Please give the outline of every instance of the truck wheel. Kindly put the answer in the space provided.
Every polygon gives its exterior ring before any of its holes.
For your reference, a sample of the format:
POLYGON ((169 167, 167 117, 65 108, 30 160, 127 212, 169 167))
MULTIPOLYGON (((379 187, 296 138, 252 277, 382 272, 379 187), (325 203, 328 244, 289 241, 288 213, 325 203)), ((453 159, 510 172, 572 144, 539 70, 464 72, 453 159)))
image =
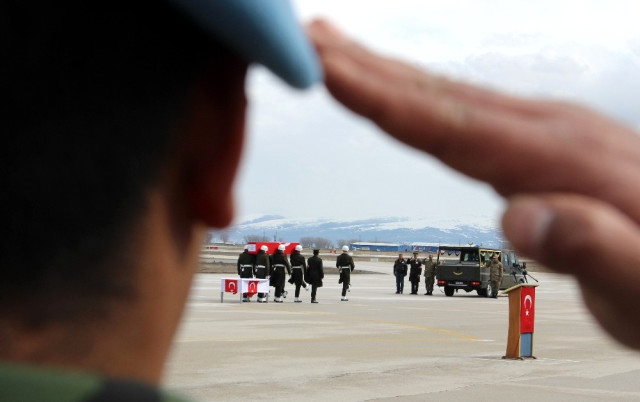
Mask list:
POLYGON ((491 283, 488 283, 486 288, 485 291, 486 292, 485 297, 492 297, 492 290, 491 283))
POLYGON ((454 292, 454 288, 453 288, 449 286, 445 286, 444 289, 445 295, 450 297, 453 296, 454 292))

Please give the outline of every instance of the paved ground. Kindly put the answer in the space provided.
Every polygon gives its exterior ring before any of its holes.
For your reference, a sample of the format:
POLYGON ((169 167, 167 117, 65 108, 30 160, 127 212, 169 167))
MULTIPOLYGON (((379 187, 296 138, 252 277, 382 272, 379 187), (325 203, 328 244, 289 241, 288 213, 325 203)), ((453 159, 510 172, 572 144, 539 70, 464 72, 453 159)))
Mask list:
MULTIPOLYGON (((319 304, 309 304, 309 293, 302 291, 304 303, 293 303, 293 291, 283 304, 239 303, 236 297, 226 294, 224 303, 220 303, 220 278, 230 275, 198 274, 187 311, 168 366, 165 384, 167 388, 199 401, 241 401, 261 399, 280 401, 417 401, 433 400, 480 401, 486 400, 553 401, 640 400, 640 355, 615 344, 605 336, 583 307, 575 283, 562 276, 540 272, 534 275, 542 282, 537 289, 536 328, 534 339, 534 360, 517 361, 501 359, 505 351, 508 325, 508 298, 486 299, 471 293, 446 297, 438 289, 432 297, 423 296, 424 288, 421 283, 420 295, 396 295, 394 277, 385 273, 353 276, 349 302, 341 302, 337 275, 328 276, 318 294, 319 304)), ((375 271, 386 271, 389 267, 373 263, 359 266, 375 271)))

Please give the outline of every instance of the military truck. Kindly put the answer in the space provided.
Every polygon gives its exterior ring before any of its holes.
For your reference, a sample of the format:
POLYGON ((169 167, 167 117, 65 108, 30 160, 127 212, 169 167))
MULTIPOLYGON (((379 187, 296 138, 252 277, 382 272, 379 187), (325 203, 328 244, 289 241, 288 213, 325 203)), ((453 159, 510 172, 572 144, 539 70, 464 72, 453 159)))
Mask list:
POLYGON ((517 284, 526 282, 526 262, 521 263, 513 250, 488 248, 477 246, 439 246, 437 254, 436 282, 439 287, 444 287, 445 296, 453 296, 456 291, 463 290, 467 292, 476 291, 479 296, 490 297, 492 292, 490 281, 490 271, 488 264, 493 255, 497 255, 499 260, 503 265, 504 271, 500 289, 506 289, 517 284))

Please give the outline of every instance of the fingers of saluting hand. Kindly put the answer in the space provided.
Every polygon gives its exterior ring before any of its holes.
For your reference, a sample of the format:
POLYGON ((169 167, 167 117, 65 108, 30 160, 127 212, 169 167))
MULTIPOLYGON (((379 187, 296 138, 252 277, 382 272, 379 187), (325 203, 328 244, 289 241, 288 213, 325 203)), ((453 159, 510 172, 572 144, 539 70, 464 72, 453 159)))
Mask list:
POLYGON ((595 316, 612 335, 625 344, 640 349, 640 340, 637 336, 638 324, 633 317, 637 316, 637 296, 640 292, 640 254, 637 249, 640 242, 640 225, 608 204, 582 196, 561 194, 531 197, 516 197, 511 200, 503 219, 504 234, 519 251, 557 271, 575 275, 581 286, 586 303, 595 316), (624 285, 624 291, 616 291, 617 287, 624 285))
POLYGON ((640 137, 632 131, 581 107, 555 102, 530 101, 507 96, 488 90, 434 76, 404 63, 379 56, 352 41, 325 21, 315 21, 307 28, 324 64, 326 87, 338 100, 357 113, 369 118, 394 137, 408 144, 432 154, 451 166, 473 177, 489 182, 503 195, 532 192, 575 192, 604 200, 629 213, 636 221, 640 222, 640 204, 636 201, 640 192, 640 137))

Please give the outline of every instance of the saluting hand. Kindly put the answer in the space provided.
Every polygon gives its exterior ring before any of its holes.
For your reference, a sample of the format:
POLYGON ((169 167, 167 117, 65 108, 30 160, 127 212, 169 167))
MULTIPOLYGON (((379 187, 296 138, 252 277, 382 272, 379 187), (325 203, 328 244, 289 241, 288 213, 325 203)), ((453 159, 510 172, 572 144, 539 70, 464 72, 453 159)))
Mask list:
POLYGON ((327 22, 315 21, 308 27, 325 69, 325 84, 333 96, 353 111, 370 119, 395 138, 433 155, 450 166, 474 178, 488 182, 502 195, 508 198, 508 207, 502 222, 505 235, 519 251, 560 272, 576 275, 588 306, 602 325, 619 340, 640 349, 640 321, 633 319, 638 309, 637 295, 640 291, 640 253, 636 252, 640 245, 640 138, 636 132, 585 108, 565 103, 520 99, 430 74, 404 63, 374 54, 343 35, 327 22), (609 282, 615 277, 617 292, 602 292, 602 284, 609 282), (497 149, 489 165, 478 149, 497 149))

